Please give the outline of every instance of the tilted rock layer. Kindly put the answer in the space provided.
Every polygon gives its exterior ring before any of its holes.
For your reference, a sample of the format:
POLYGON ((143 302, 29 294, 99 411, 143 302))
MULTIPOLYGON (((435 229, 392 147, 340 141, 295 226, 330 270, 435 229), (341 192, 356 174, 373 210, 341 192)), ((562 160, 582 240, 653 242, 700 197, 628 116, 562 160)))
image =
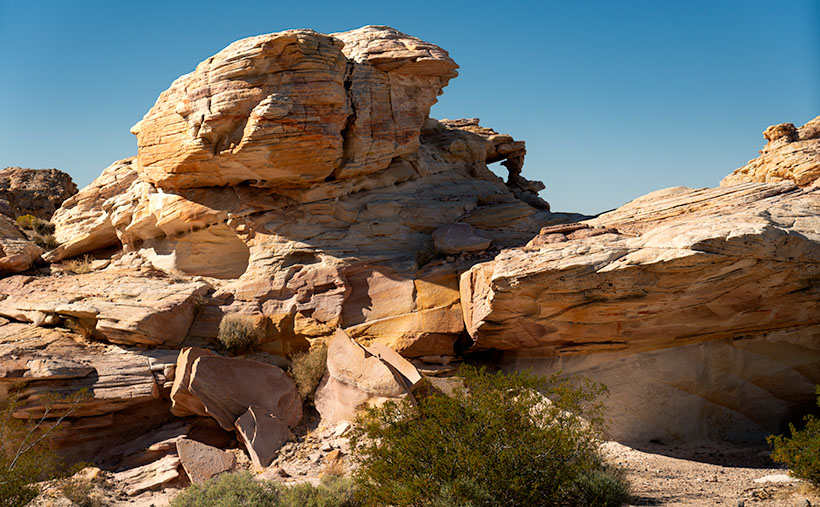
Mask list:
POLYGON ((814 386, 820 379, 820 188, 800 189, 790 182, 774 184, 751 183, 696 191, 681 187, 655 192, 576 227, 547 227, 525 247, 504 251, 492 261, 475 266, 461 277, 462 306, 475 349, 504 350, 513 364, 559 367, 568 372, 581 372, 612 384, 613 430, 621 438, 641 436, 664 439, 705 437, 757 438, 773 431, 795 402, 812 400, 814 386), (666 400, 667 410, 635 417, 652 397, 666 400))

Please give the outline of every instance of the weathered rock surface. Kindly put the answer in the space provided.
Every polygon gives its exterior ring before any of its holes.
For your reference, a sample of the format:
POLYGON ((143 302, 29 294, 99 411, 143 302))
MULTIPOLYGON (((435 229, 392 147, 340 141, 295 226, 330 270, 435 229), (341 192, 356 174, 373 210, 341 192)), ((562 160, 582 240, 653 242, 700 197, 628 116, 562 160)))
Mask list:
POLYGON ((155 106, 133 129, 140 148, 138 169, 141 179, 166 189, 232 185, 247 182, 262 187, 306 188, 329 177, 338 179, 384 170, 395 156, 413 153, 418 147, 418 132, 438 94, 454 74, 455 64, 442 49, 386 27, 368 27, 331 36, 307 30, 293 30, 239 40, 198 66, 193 73, 180 77, 160 97, 155 106))
POLYGON ((0 215, 5 215, 13 220, 20 216, 28 214, 32 215, 43 220, 49 220, 55 211, 64 201, 77 192, 77 188, 69 175, 56 169, 26 169, 18 167, 8 167, 0 171, 0 215))
POLYGON ((504 251, 492 261, 477 265, 461 277, 462 304, 467 330, 475 341, 472 349, 502 349, 517 357, 546 357, 545 363, 612 381, 625 390, 613 389, 613 406, 621 407, 613 417, 624 425, 613 428, 618 436, 637 435, 650 428, 668 438, 726 434, 738 439, 773 431, 792 405, 812 399, 812 386, 820 380, 820 188, 800 189, 790 182, 774 184, 747 184, 698 190, 680 187, 655 192, 577 227, 548 227, 526 247, 504 251), (642 411, 650 397, 667 400, 670 410, 654 410, 640 422, 634 414, 642 411), (639 372, 640 389, 627 381, 639 372))
POLYGON ((771 126, 762 134, 768 141, 758 158, 751 160, 747 165, 736 170, 721 181, 721 186, 731 185, 746 182, 765 182, 792 181, 800 186, 811 185, 820 178, 820 115, 797 129, 791 122, 771 126))
MULTIPOLYGON (((379 341, 407 355, 452 354, 463 329, 457 298, 441 297, 442 305, 429 304, 436 297, 421 293, 449 293, 462 265, 424 269, 436 257, 431 235, 439 225, 455 223, 474 228, 499 248, 525 243, 543 226, 581 218, 577 215, 552 214, 535 193, 544 186, 520 176, 526 150, 523 142, 480 126, 477 119, 438 122, 427 118, 430 106, 455 72, 456 64, 439 48, 386 27, 369 27, 328 36, 302 29, 240 40, 176 81, 135 128, 140 148, 138 158, 116 162, 54 216, 60 246, 45 256, 51 262, 114 246, 138 254, 155 268, 177 277, 207 276, 217 288, 191 326, 191 339, 214 339, 222 316, 235 312, 264 316, 272 324, 265 349, 278 354, 303 348, 309 339, 330 336, 339 325, 358 339, 379 341), (511 172, 506 184, 487 168, 487 163, 504 160, 511 172), (312 79, 308 88, 303 81, 302 73, 312 79)), ((477 262, 479 254, 472 254, 460 264, 477 262)))
POLYGON ((0 213, 0 276, 13 273, 18 273, 26 270, 34 264, 40 257, 43 252, 41 248, 32 242, 18 229, 13 221, 0 213))
POLYGON ((465 252, 482 251, 487 249, 493 240, 482 235, 471 226, 465 223, 455 223, 453 224, 446 224, 439 227, 433 232, 432 236, 435 248, 439 251, 446 254, 459 254, 465 252))

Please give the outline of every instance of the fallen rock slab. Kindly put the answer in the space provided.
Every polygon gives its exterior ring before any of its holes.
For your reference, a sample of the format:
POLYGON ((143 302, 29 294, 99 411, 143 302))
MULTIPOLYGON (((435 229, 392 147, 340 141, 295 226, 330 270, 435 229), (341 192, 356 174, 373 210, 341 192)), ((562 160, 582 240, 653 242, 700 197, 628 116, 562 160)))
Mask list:
POLYGON ((175 455, 168 455, 152 463, 114 474, 114 478, 127 495, 134 496, 146 491, 157 489, 170 482, 179 478, 180 474, 178 468, 180 464, 180 458, 175 455))
POLYGON ((191 439, 181 438, 176 441, 176 449, 181 463, 191 482, 195 484, 201 484, 222 473, 232 471, 236 464, 236 459, 233 454, 191 439))
POLYGON ((245 413, 236 420, 235 425, 236 431, 247 451, 255 468, 260 471, 270 465, 279 450, 292 436, 287 424, 282 420, 274 415, 266 412, 264 408, 257 406, 251 406, 245 413))

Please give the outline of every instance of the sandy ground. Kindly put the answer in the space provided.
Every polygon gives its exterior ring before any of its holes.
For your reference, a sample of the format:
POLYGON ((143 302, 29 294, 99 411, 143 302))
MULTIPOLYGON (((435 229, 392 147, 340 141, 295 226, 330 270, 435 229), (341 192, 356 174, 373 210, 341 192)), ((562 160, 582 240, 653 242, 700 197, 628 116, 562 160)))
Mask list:
POLYGON ((719 505, 735 507, 764 506, 804 507, 820 505, 820 494, 801 481, 790 478, 785 470, 772 467, 765 447, 752 448, 723 446, 717 447, 712 444, 690 444, 685 447, 672 447, 659 444, 647 444, 639 450, 613 442, 604 445, 604 451, 610 461, 626 469, 633 496, 631 506, 710 506, 719 505))

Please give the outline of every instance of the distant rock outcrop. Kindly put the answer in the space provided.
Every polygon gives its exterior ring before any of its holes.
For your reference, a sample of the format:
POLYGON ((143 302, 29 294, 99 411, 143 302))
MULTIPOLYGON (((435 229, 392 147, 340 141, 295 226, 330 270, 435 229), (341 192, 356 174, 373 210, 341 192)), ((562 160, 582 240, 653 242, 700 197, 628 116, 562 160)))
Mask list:
POLYGON ((744 182, 774 182, 788 180, 802 187, 815 183, 820 177, 820 115, 798 129, 791 122, 771 126, 764 131, 763 135, 768 141, 767 145, 760 151, 761 155, 744 166, 736 170, 721 181, 721 187, 744 182))
POLYGON ((14 219, 19 216, 29 214, 43 220, 49 220, 55 211, 67 199, 77 193, 77 188, 72 179, 67 173, 54 169, 26 169, 18 167, 10 167, 0 171, 0 213, 14 219))

